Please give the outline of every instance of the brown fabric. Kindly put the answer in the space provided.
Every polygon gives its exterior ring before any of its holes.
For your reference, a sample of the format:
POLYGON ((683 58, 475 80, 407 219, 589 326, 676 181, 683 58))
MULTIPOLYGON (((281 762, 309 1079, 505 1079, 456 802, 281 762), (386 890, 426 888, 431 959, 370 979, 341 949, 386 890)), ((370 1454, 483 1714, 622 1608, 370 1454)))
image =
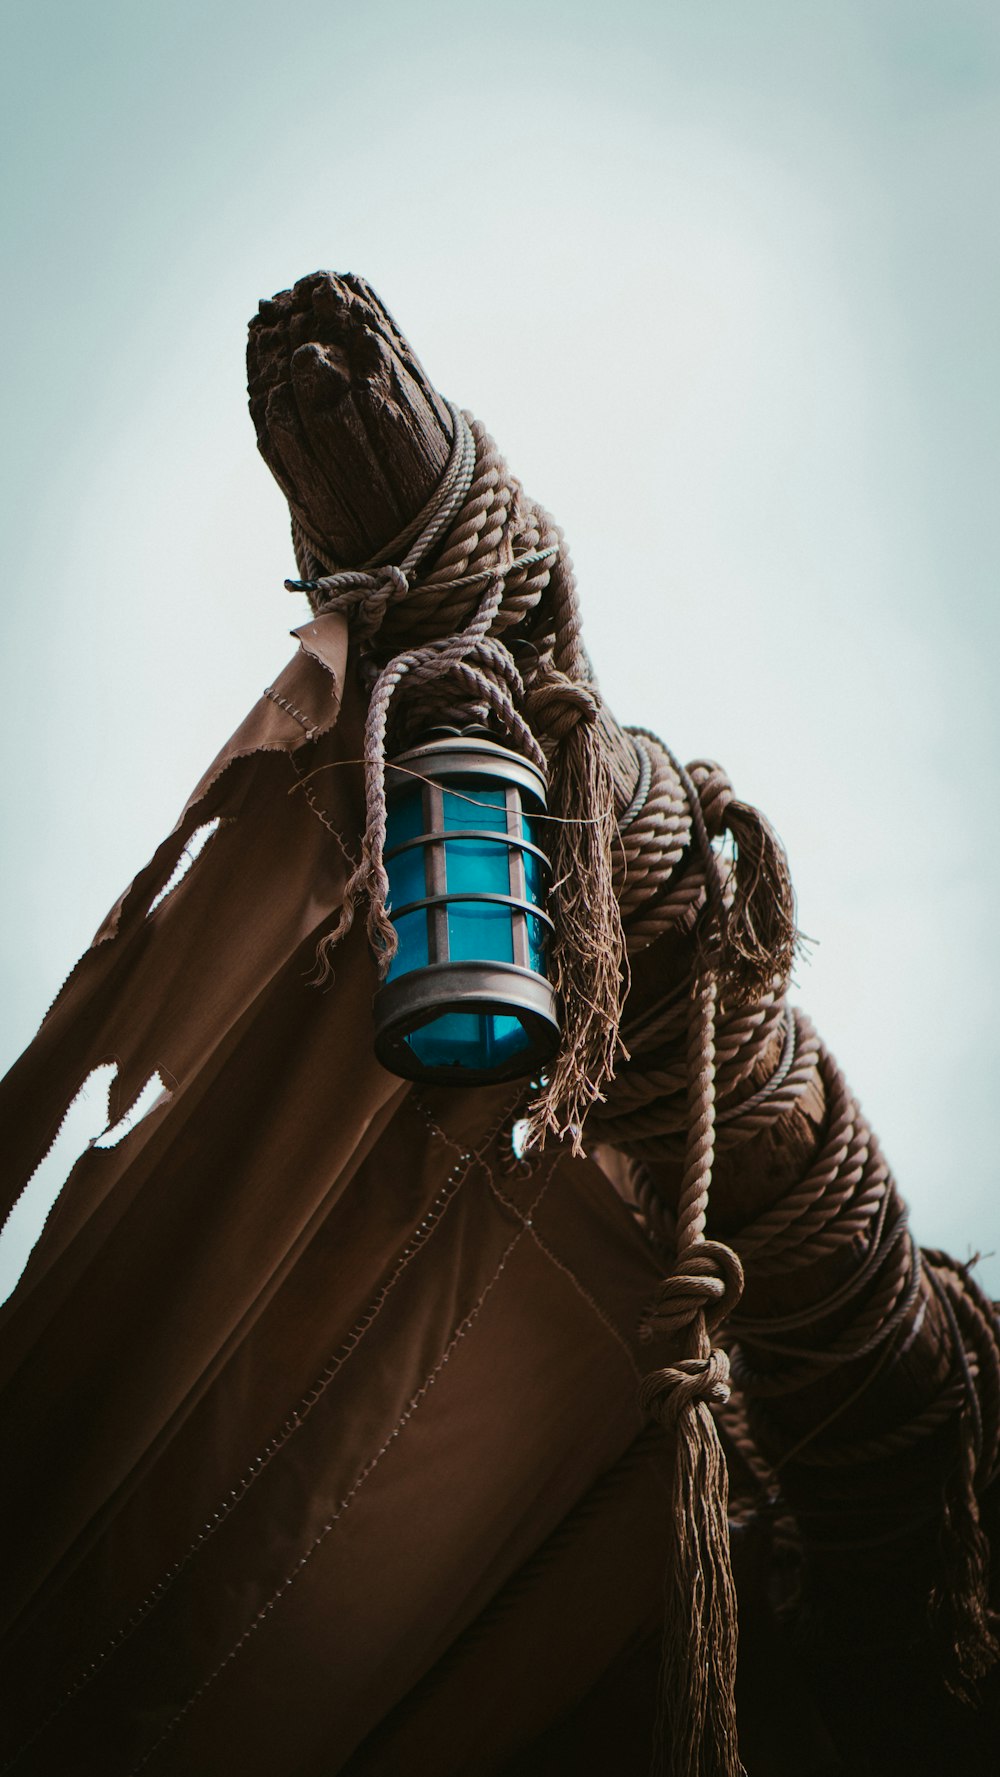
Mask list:
POLYGON ((347 1768, 349 1777, 389 1777, 405 1769, 450 1774, 505 1769, 554 1724, 580 1705, 618 1659, 653 1634, 658 1654, 630 1730, 625 1720, 616 1722, 614 1755, 603 1768, 620 1772, 634 1769, 627 1748, 635 1735, 639 1771, 646 1777, 652 1756, 651 1726, 656 1687, 670 1473, 659 1435, 646 1432, 596 1484, 434 1668, 362 1746, 347 1768))
MULTIPOLYGON (((113 1117, 158 1069, 170 1092, 116 1149, 88 1151, 72 1174, 3 1319, 0 1407, 6 1432, 3 1769, 42 1777, 151 1771, 324 1773, 597 1770, 646 1777, 672 1468, 669 1446, 648 1443, 636 1410, 639 1321, 662 1271, 601 1170, 560 1150, 515 1166, 508 1141, 517 1092, 419 1093, 384 1074, 371 1059, 372 962, 359 930, 338 950, 332 986, 311 987, 317 942, 338 918, 344 882, 364 817, 363 699, 348 670, 344 620, 332 614, 302 626, 299 653, 203 780, 174 832, 113 912, 0 1093, 0 1123, 10 1200, 50 1142, 80 1079, 111 1057, 120 1065, 113 1117), (219 828, 182 883, 150 912, 192 832, 217 819, 219 828)), ((949 1747, 962 1744, 966 1770, 991 1770, 988 1719, 967 1711, 932 1722, 921 1712, 936 1683, 920 1641, 920 1595, 854 1663, 855 1616, 822 1643, 810 1671, 769 1625, 767 1548, 742 1592, 740 1734, 755 1775, 895 1769, 895 1742, 906 1727, 906 1769, 939 1770, 949 1747), (841 1764, 810 1704, 830 1676, 831 1712, 852 1740, 841 1764), (916 1633, 890 1662, 901 1622, 916 1633)), ((741 1192, 746 1158, 720 1172, 722 1209, 741 1192)))
MULTIPOLYGON (((362 819, 361 696, 351 688, 343 620, 331 614, 304 626, 299 654, 203 780, 174 832, 107 921, 0 1094, 12 1198, 51 1139, 77 1084, 101 1061, 117 1060, 116 1116, 158 1068, 169 1092, 117 1148, 89 1150, 74 1169, 5 1315, 1 1410, 9 1434, 2 1521, 15 1529, 3 1593, 8 1689, 2 1744, 17 1773, 336 1771, 637 1439, 638 1322, 658 1267, 602 1172, 558 1148, 519 1168, 508 1139, 518 1091, 417 1093, 383 1072, 371 1056, 372 961, 360 930, 339 949, 332 987, 309 985, 317 941, 338 914, 347 868, 336 832, 355 845, 362 819), (221 825, 179 886, 149 913, 192 831, 217 818, 221 825)), ((578 1625, 580 1677, 610 1660, 655 1610, 648 1561, 612 1562, 610 1539, 595 1572, 594 1616, 578 1625)), ((508 1715, 506 1752, 545 1722, 543 1691, 508 1715)), ((493 1725, 471 1768, 486 1770, 499 1747, 493 1725)), ((472 1698, 462 1730, 473 1744, 486 1728, 472 1698)), ((644 1480, 646 1509, 657 1520, 656 1482, 644 1480)))

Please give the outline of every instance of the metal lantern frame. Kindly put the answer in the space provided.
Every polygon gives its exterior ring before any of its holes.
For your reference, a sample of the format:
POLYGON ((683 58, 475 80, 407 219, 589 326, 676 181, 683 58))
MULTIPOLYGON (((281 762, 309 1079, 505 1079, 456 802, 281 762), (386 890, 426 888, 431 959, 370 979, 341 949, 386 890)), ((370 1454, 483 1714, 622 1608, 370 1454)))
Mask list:
POLYGON ((543 906, 530 896, 525 863, 526 853, 538 859, 542 888, 552 879, 548 855, 528 836, 526 821, 546 811, 546 782, 541 772, 522 756, 488 738, 459 733, 432 739, 397 756, 385 770, 390 842, 383 857, 391 878, 393 860, 420 848, 423 853, 425 893, 387 908, 394 923, 422 911, 426 922, 427 962, 391 977, 378 988, 374 1003, 376 1056, 388 1070, 408 1078, 461 1085, 497 1083, 535 1073, 553 1054, 560 1040, 556 996, 551 985, 533 961, 529 919, 550 935, 554 924, 543 906), (438 1066, 417 1057, 407 1038, 450 1012, 517 1018, 528 1040, 511 1055, 482 1068, 452 1061, 438 1066), (448 911, 456 906, 509 908, 512 961, 452 958, 448 911), (509 893, 448 886, 447 847, 466 840, 507 848, 509 893), (421 797, 420 832, 392 844, 392 807, 401 792, 419 784, 421 797), (503 789, 506 831, 476 821, 476 782, 503 789), (445 792, 469 798, 468 826, 446 826, 445 792))

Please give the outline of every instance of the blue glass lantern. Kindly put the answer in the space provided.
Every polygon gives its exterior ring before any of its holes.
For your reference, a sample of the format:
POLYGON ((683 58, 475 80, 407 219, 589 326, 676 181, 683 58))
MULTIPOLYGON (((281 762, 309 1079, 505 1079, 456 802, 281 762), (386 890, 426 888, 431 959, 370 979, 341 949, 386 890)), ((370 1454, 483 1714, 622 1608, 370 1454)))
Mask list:
POLYGON ((386 769, 387 835, 384 857, 390 885, 388 908, 399 946, 374 1002, 376 1055, 385 1068, 404 1077, 451 1084, 485 1084, 530 1075, 555 1052, 559 1039, 555 994, 546 976, 546 951, 552 924, 543 903, 552 872, 540 837, 546 803, 544 777, 529 761, 483 735, 447 732, 398 756, 386 769))

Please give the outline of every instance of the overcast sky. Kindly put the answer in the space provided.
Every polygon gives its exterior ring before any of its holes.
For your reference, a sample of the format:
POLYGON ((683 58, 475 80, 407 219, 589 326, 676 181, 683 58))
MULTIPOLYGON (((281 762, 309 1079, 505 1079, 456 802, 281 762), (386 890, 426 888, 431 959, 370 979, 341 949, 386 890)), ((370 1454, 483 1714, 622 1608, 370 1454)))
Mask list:
MULTIPOLYGON (((255 452, 244 392, 245 325, 258 300, 322 265, 371 279, 446 393, 484 418, 527 486, 564 524, 578 566, 589 647, 618 717, 657 728, 681 755, 720 757, 744 797, 761 802, 787 842, 812 953, 797 990, 846 1067, 911 1202, 917 1238, 959 1253, 1000 1250, 993 1108, 997 1062, 997 559, 1000 14, 970 0, 734 0, 369 4, 193 0, 7 0, 3 75, 6 419, 3 431, 2 1018, 0 1065, 14 1059, 106 910, 170 826, 205 764, 286 658, 301 609, 281 588, 291 563, 284 504, 255 452)), ((1000 1260, 982 1271, 1000 1293, 1000 1260)))

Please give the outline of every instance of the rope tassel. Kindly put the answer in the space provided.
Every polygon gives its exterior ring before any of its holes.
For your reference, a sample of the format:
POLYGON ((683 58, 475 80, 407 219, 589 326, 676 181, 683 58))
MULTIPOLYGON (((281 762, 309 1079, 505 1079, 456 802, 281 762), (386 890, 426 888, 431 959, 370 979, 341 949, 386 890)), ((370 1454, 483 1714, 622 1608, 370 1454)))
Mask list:
POLYGON ((776 975, 784 982, 792 969, 797 939, 793 890, 785 851, 766 818, 757 810, 735 799, 726 807, 724 823, 736 846, 734 893, 725 924, 725 955, 721 962, 723 999, 729 1005, 752 1004, 769 990, 776 975))
POLYGON ((712 1347, 711 1334, 737 1303, 743 1288, 742 1267, 731 1249, 704 1236, 715 1141, 715 1018, 718 984, 709 971, 695 983, 688 1050, 689 1114, 688 1151, 677 1214, 676 1261, 641 1329, 646 1338, 662 1333, 678 1340, 683 1356, 646 1376, 640 1386, 639 1405, 672 1434, 675 1444, 669 1561, 663 1637, 657 1766, 667 1777, 743 1777, 737 1739, 735 1699, 737 1604, 731 1565, 728 1517, 728 1473, 711 1409, 730 1398, 729 1363, 725 1351, 712 1347))
POLYGON ((552 785, 552 802, 560 817, 552 826, 551 848, 555 877, 553 896, 556 932, 551 961, 553 981, 563 1010, 563 1042, 547 1085, 528 1113, 529 1141, 541 1142, 547 1132, 570 1137, 574 1152, 582 1152, 581 1131, 586 1114, 611 1076, 618 1047, 622 1000, 627 987, 621 915, 612 875, 612 848, 616 830, 613 785, 598 723, 599 699, 588 685, 551 670, 528 698, 528 715, 537 731, 558 736, 552 785))

